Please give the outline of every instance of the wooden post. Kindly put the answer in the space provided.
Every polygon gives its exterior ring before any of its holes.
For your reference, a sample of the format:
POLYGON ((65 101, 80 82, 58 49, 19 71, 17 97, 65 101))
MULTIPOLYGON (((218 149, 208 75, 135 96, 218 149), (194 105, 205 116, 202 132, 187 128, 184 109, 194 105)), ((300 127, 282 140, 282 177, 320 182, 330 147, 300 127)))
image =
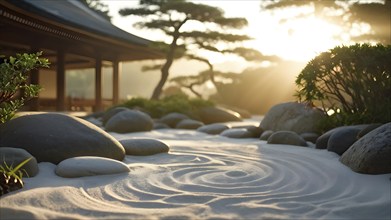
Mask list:
POLYGON ((64 111, 66 110, 65 101, 65 91, 66 87, 65 78, 65 54, 63 50, 58 50, 57 53, 57 100, 56 107, 57 111, 64 111))
POLYGON ((94 111, 96 112, 101 111, 103 110, 102 99, 102 61, 100 57, 98 57, 97 59, 96 57, 95 68, 95 107, 94 111))
POLYGON ((117 105, 119 102, 119 72, 120 74, 119 65, 119 61, 117 60, 116 59, 113 63, 113 88, 112 86, 113 92, 113 105, 117 105))

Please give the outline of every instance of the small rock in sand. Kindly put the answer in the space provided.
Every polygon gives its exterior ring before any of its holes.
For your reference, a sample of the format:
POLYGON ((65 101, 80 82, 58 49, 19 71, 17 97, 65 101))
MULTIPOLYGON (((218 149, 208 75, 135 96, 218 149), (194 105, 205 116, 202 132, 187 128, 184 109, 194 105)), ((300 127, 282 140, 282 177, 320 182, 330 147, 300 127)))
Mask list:
POLYGON ((77 157, 67 159, 59 163, 54 172, 59 176, 67 178, 74 178, 87 176, 104 175, 122 173, 130 172, 130 168, 123 162, 107 158, 87 156, 83 156, 77 157))

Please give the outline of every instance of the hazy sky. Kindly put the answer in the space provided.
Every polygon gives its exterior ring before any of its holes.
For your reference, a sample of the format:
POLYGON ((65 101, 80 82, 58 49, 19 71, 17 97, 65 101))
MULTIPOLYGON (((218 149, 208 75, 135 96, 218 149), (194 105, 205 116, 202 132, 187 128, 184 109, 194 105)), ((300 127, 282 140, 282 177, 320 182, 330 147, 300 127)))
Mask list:
MULTIPOLYGON (((242 0, 238 1, 232 0, 199 0, 194 2, 216 6, 222 8, 228 17, 244 17, 249 21, 249 26, 242 31, 256 39, 247 44, 267 54, 279 55, 285 58, 297 60, 306 60, 313 57, 318 52, 329 48, 339 43, 332 38, 332 34, 340 31, 339 27, 333 26, 326 22, 316 18, 305 19, 289 22, 283 24, 279 23, 279 18, 288 17, 298 12, 295 10, 283 10, 275 11, 274 14, 270 11, 261 11, 260 4, 261 1, 249 0, 242 0)), ((131 25, 140 18, 133 16, 121 17, 118 13, 119 9, 127 7, 136 7, 139 2, 135 0, 106 0, 105 3, 109 5, 111 15, 113 16, 112 22, 119 27, 132 33, 153 40, 161 40, 161 33, 136 29, 131 25)), ((305 8, 301 10, 312 10, 309 8, 305 8)))
MULTIPOLYGON (((243 17, 247 19, 249 23, 248 27, 241 30, 240 34, 246 34, 255 39, 251 41, 245 42, 242 46, 253 48, 258 50, 265 55, 276 55, 288 60, 298 61, 305 63, 316 56, 317 54, 342 44, 347 45, 352 43, 348 33, 343 33, 341 27, 333 25, 324 20, 315 17, 311 17, 304 19, 289 19, 289 17, 301 12, 305 12, 309 13, 314 9, 310 7, 297 9, 288 9, 272 11, 261 11, 260 5, 262 1, 250 0, 195 0, 194 2, 216 6, 224 10, 227 17, 243 17), (342 39, 342 41, 334 38, 337 33, 342 39), (281 18, 288 18, 287 22, 281 23, 281 18)), ((118 13, 119 9, 130 7, 137 7, 139 1, 135 0, 103 0, 109 7, 112 18, 112 23, 120 28, 138 36, 152 40, 162 40, 165 36, 158 31, 153 31, 144 29, 140 30, 133 27, 133 23, 138 22, 141 18, 134 16, 121 17, 118 13)), ((230 55, 208 54, 207 57, 215 66, 217 70, 239 72, 252 65, 259 65, 261 64, 248 63, 234 55, 230 55)), ((369 31, 369 27, 364 25, 357 26, 355 30, 356 34, 369 31)), ((197 29, 197 25, 184 25, 184 28, 197 29)), ((173 65, 172 72, 181 72, 173 65)))

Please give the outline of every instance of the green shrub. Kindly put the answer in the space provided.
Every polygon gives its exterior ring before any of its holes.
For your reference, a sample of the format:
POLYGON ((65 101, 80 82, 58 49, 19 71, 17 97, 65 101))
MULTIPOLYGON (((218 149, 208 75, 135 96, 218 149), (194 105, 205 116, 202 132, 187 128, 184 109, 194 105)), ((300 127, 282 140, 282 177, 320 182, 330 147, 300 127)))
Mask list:
POLYGON ((322 104, 324 111, 331 111, 336 112, 327 119, 325 126, 334 127, 344 125, 366 123, 385 123, 391 121, 391 45, 385 46, 380 44, 373 46, 366 44, 356 44, 351 46, 336 47, 327 52, 322 53, 318 56, 311 60, 298 76, 296 82, 299 88, 297 94, 299 101, 308 101, 317 105, 322 104))
POLYGON ((166 114, 173 112, 177 112, 185 114, 189 116, 194 116, 196 110, 203 107, 215 105, 212 102, 196 98, 197 99, 192 99, 184 95, 173 95, 164 98, 160 100, 151 100, 143 98, 134 98, 120 105, 120 106, 129 108, 131 109, 138 108, 147 113, 152 116, 150 117, 159 118, 166 114))
POLYGON ((0 66, 0 123, 3 123, 11 119, 14 115, 16 110, 23 106, 26 101, 32 98, 37 96, 40 90, 40 86, 32 84, 29 85, 26 83, 28 78, 28 72, 34 69, 41 67, 48 67, 49 63, 47 59, 39 58, 42 53, 43 52, 39 52, 35 54, 16 54, 16 57, 9 56, 9 59, 4 59, 0 66), (18 91, 24 91, 18 96, 18 91))

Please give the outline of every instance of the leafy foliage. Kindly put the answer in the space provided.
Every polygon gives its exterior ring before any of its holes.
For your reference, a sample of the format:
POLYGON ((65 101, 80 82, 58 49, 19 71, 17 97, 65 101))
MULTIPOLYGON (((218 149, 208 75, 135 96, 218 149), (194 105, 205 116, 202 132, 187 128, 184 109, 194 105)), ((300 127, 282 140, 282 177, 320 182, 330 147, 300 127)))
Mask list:
POLYGON ((173 112, 177 112, 189 115, 189 116, 193 116, 195 111, 202 107, 211 106, 215 105, 211 102, 200 99, 191 99, 186 96, 181 94, 182 95, 174 95, 166 97, 160 100, 150 100, 143 98, 134 98, 120 105, 121 106, 133 109, 134 108, 138 108, 155 118, 159 118, 169 113, 173 112))
POLYGON ((9 59, 5 59, 3 63, 0 64, 0 76, 1 74, 0 83, 0 123, 4 123, 12 118, 16 110, 23 106, 26 100, 37 96, 40 90, 40 85, 29 84, 31 85, 26 84, 28 76, 28 72, 34 69, 41 67, 48 67, 49 63, 47 59, 39 58, 42 54, 42 52, 39 52, 35 54, 16 54, 16 57, 9 57, 9 59), (20 95, 16 96, 18 91, 22 91, 20 95))
POLYGON ((157 29, 161 31, 171 38, 171 43, 164 46, 161 44, 155 46, 166 53, 166 61, 161 67, 161 78, 152 95, 151 99, 158 99, 161 94, 164 85, 168 78, 170 68, 174 60, 187 54, 188 48, 204 50, 216 50, 214 45, 219 42, 231 43, 244 41, 250 39, 249 36, 229 33, 230 28, 236 29, 244 27, 248 24, 246 19, 242 18, 228 18, 224 16, 224 12, 219 8, 203 4, 196 3, 183 0, 139 0, 139 8, 124 8, 118 12, 123 16, 133 15, 144 17, 143 21, 136 23, 135 26, 139 28, 157 29), (201 31, 197 30, 182 31, 184 25, 190 22, 198 22, 204 25, 205 30, 201 31))
POLYGON ((21 168, 24 165, 29 162, 32 158, 29 158, 23 161, 14 168, 13 169, 12 165, 8 166, 5 162, 4 165, 0 165, 0 196, 2 195, 18 189, 23 188, 24 184, 22 179, 23 175, 21 168))
POLYGON ((299 100, 313 102, 320 101, 326 110, 333 110, 335 113, 328 119, 328 123, 333 126, 364 123, 375 123, 373 122, 385 123, 391 121, 391 101, 390 97, 391 91, 391 45, 385 46, 380 44, 373 46, 366 44, 357 44, 350 46, 336 47, 327 52, 322 53, 309 62, 296 79, 296 83, 299 88, 297 92, 297 96, 299 100))

